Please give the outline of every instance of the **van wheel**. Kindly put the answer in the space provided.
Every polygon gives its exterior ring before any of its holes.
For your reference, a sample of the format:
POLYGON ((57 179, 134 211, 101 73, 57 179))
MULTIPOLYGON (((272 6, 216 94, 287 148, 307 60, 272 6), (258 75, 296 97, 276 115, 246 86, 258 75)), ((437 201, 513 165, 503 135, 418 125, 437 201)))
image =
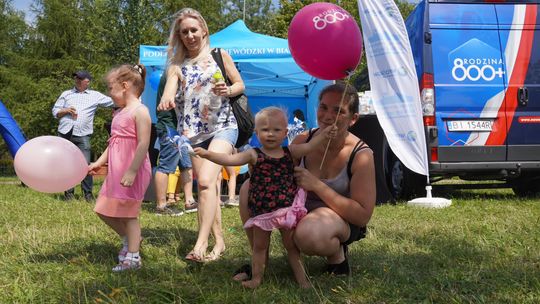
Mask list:
POLYGON ((386 168, 386 179, 388 188, 395 200, 408 200, 412 198, 425 196, 425 191, 426 177, 416 173, 405 167, 401 161, 392 153, 390 153, 386 168))
POLYGON ((527 175, 529 176, 524 176, 512 181, 512 189, 515 194, 520 197, 536 197, 540 195, 540 176, 533 176, 527 175))

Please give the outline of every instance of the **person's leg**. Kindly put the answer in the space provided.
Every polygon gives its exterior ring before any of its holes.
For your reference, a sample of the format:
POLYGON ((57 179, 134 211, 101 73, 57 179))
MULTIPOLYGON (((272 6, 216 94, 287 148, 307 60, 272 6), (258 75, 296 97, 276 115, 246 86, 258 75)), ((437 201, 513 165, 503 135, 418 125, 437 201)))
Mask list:
POLYGON ((127 233, 128 235, 126 223, 123 219, 108 217, 97 213, 98 217, 118 234, 121 239, 122 243, 122 247, 118 254, 118 260, 121 264, 123 262, 128 252, 128 238, 127 233))
POLYGON ((345 260, 344 250, 341 244, 348 239, 350 232, 349 226, 342 218, 329 208, 323 207, 313 210, 300 220, 295 230, 294 237, 294 241, 299 250, 306 255, 315 256, 322 256, 327 258, 328 263, 333 264, 339 264, 345 260))
MULTIPOLYGON (((71 200, 75 199, 74 193, 75 189, 76 188, 71 188, 65 191, 64 192, 64 199, 67 200, 71 200)), ((66 134, 58 133, 57 134, 58 136, 63 138, 75 144, 76 145, 72 140, 72 131, 71 131, 66 134)))
POLYGON ((188 149, 186 145, 181 145, 180 149, 181 151, 178 166, 180 170, 181 174, 181 183, 184 193, 184 206, 186 211, 190 211, 194 212, 197 211, 197 204, 194 199, 193 194, 193 166, 190 154, 188 149))
POLYGON ((238 204, 236 198, 236 184, 237 178, 236 171, 234 166, 228 166, 224 168, 227 172, 228 177, 229 177, 227 185, 228 191, 228 199, 227 204, 233 206, 237 206, 238 204))
POLYGON ((160 136, 160 149, 158 165, 154 177, 156 200, 156 215, 165 215, 178 216, 184 213, 171 207, 172 208, 167 207, 167 201, 166 196, 168 184, 169 174, 175 172, 180 156, 177 149, 174 146, 165 136, 160 136))
POLYGON ((166 195, 168 179, 168 174, 157 170, 154 177, 155 185, 156 201, 157 203, 156 208, 161 209, 165 208, 166 204, 166 195))
POLYGON ((224 179, 223 176, 223 167, 222 167, 218 175, 216 182, 216 188, 217 198, 217 202, 220 207, 222 207, 224 203, 223 202, 221 199, 222 195, 222 183, 224 179))
MULTIPOLYGON (((246 179, 240 189, 239 194, 239 212, 242 223, 243 226, 251 216, 248 205, 249 185, 249 179, 246 179)), ((246 228, 245 231, 251 249, 253 246, 253 228, 246 228)))
POLYGON ((131 252, 136 252, 138 253, 140 249, 141 237, 141 231, 140 224, 138 218, 127 218, 129 219, 125 219, 127 236, 128 238, 128 251, 131 252))
POLYGON ((141 231, 139 222, 137 218, 123 218, 118 220, 122 221, 125 224, 127 236, 128 244, 127 252, 124 258, 118 265, 113 268, 113 272, 118 272, 135 269, 139 269, 142 265, 141 258, 139 253, 141 240, 141 231))
POLYGON ((177 167, 174 173, 172 173, 168 174, 167 193, 167 203, 168 205, 176 203, 175 195, 176 191, 176 190, 180 184, 178 181, 179 180, 180 172, 178 168, 179 167, 177 167))
MULTIPOLYGON (((242 227, 246 221, 251 217, 248 205, 249 179, 246 179, 242 185, 239 192, 239 210, 240 216, 242 223, 242 227)), ((235 273, 232 280, 239 281, 243 281, 248 280, 251 276, 251 268, 249 264, 245 264, 240 267, 235 273)), ((245 228, 244 230, 247 237, 250 249, 252 250, 253 246, 253 228, 245 228)))
POLYGON ((223 235, 222 228, 221 205, 220 206, 221 199, 216 205, 216 215, 212 227, 212 233, 214 237, 215 241, 214 247, 212 249, 210 253, 206 258, 207 261, 214 261, 220 258, 226 248, 223 235))
POLYGON ((116 218, 108 217, 101 214, 97 213, 98 217, 121 237, 123 237, 127 236, 127 228, 125 222, 120 220, 116 218))
MULTIPOLYGON (((91 135, 85 136, 72 136, 72 141, 82 152, 88 164, 90 164, 91 158, 91 146, 90 141, 91 135)), ((87 175, 83 180, 81 184, 83 195, 87 201, 93 201, 92 187, 93 189, 93 178, 91 175, 87 175)))
MULTIPOLYGON (((194 171, 196 171, 198 188, 198 211, 199 229, 197 241, 190 255, 196 260, 203 259, 207 248, 210 231, 212 228, 216 242, 216 246, 220 246, 224 248, 223 236, 221 230, 221 223, 220 212, 218 213, 219 207, 216 190, 216 184, 218 175, 221 169, 221 166, 207 160, 198 158, 192 158, 194 171)), ((209 150, 219 152, 232 150, 232 146, 227 142, 219 140, 214 140, 210 145, 209 150)))
POLYGON ((174 199, 175 203, 178 203, 180 200, 181 199, 180 194, 182 190, 183 181, 182 180, 181 176, 181 172, 178 167, 177 167, 175 174, 177 178, 176 186, 174 190, 174 199))
POLYGON ((311 285, 307 278, 307 275, 304 268, 301 257, 300 253, 293 240, 294 230, 284 229, 280 229, 283 244, 287 252, 287 257, 290 265, 293 271, 294 276, 298 284, 303 288, 307 288, 311 287, 311 285))
POLYGON ((193 191, 193 172, 192 168, 187 168, 181 171, 181 182, 184 193, 185 202, 192 202, 196 200, 194 200, 193 191))
POLYGON ((262 280, 266 266, 267 260, 266 258, 270 242, 271 231, 265 231, 257 227, 253 227, 253 241, 252 266, 252 279, 242 282, 242 286, 250 288, 255 288, 259 286, 262 282, 262 280))

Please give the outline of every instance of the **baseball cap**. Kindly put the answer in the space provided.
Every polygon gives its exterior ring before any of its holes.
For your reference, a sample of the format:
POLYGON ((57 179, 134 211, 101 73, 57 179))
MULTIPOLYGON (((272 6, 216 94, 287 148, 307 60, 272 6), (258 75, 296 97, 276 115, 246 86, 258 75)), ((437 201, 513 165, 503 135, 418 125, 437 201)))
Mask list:
POLYGON ((92 80, 92 77, 89 72, 84 70, 80 70, 72 74, 73 77, 76 77, 80 79, 87 79, 92 80))

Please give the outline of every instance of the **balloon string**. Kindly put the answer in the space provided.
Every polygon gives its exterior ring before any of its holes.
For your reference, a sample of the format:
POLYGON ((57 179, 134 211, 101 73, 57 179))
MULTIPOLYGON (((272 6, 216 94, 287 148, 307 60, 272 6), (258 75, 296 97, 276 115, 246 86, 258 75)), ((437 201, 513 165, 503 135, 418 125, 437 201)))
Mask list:
MULTIPOLYGON (((347 90, 350 82, 350 78, 352 74, 353 73, 348 73, 348 74, 344 91, 341 98, 339 106, 337 115, 334 123, 333 126, 337 126, 337 122, 341 111, 344 99, 347 94, 347 90)), ((322 169, 331 141, 331 137, 328 141, 322 160, 320 165, 319 170, 323 170, 322 169)))

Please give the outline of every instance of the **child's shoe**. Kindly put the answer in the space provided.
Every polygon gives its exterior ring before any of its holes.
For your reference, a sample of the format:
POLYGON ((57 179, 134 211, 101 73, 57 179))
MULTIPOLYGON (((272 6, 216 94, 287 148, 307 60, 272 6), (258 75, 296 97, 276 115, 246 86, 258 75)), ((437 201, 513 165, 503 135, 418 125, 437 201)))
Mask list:
POLYGON ((128 252, 127 248, 124 248, 124 247, 119 251, 118 255, 118 259, 119 263, 122 263, 125 259, 128 252))
POLYGON ((194 200, 186 202, 184 208, 184 212, 187 213, 197 212, 198 208, 198 203, 195 201, 194 200))
POLYGON ((114 267, 112 269, 113 272, 121 272, 129 270, 137 270, 141 268, 142 264, 141 258, 140 257, 136 258, 131 258, 133 257, 126 256, 123 261, 114 267))

